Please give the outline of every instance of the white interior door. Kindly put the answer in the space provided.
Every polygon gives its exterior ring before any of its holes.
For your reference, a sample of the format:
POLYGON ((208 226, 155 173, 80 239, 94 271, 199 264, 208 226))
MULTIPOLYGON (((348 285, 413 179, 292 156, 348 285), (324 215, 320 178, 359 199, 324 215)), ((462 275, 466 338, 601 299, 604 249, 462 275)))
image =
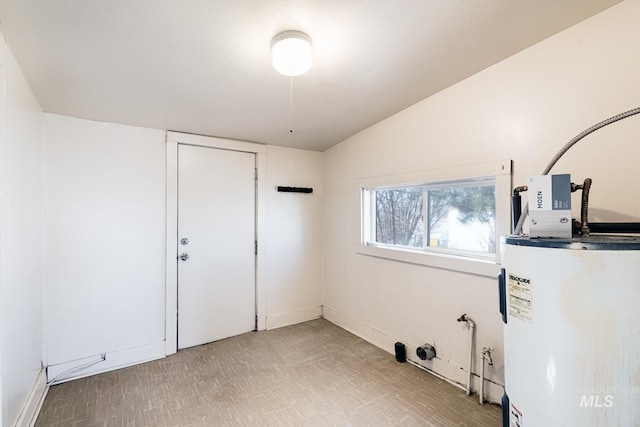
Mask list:
POLYGON ((214 341, 254 330, 256 317, 255 286, 255 154, 180 144, 178 150, 178 347, 181 349, 214 341))

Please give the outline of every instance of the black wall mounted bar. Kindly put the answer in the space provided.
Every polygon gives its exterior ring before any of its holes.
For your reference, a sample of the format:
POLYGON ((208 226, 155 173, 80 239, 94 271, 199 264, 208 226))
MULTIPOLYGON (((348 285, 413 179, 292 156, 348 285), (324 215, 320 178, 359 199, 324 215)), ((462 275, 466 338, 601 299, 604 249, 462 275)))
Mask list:
POLYGON ((311 193, 313 192, 313 188, 305 187, 296 187, 282 186, 278 186, 277 189, 278 192, 282 192, 301 193, 311 193))

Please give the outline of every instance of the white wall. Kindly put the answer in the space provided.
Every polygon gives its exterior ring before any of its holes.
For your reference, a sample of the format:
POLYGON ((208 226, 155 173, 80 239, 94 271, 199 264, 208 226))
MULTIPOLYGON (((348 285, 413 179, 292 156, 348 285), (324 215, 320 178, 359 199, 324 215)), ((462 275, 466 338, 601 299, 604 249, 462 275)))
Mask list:
MULTIPOLYGON (((392 352, 396 339, 410 344, 409 353, 414 354, 415 347, 425 342, 435 343, 439 358, 430 367, 456 381, 465 381, 460 367, 466 366, 467 354, 466 330, 455 319, 464 312, 477 321, 476 367, 482 346, 493 347, 495 367, 488 369, 488 380, 503 385, 502 325, 498 311, 497 288, 495 279, 366 257, 355 253, 352 236, 358 233, 359 221, 355 188, 357 179, 463 165, 509 158, 514 159, 514 185, 524 185, 528 176, 539 174, 556 152, 570 139, 584 129, 608 117, 638 106, 640 98, 640 59, 637 42, 640 38, 640 0, 628 0, 415 105, 343 142, 325 153, 324 177, 324 245, 325 271, 323 300, 327 317, 392 352)), ((621 189, 620 185, 636 183, 637 160, 639 153, 640 117, 636 116, 593 134, 564 156, 552 172, 571 173, 574 181, 580 182, 589 175, 594 179, 591 195, 591 221, 626 220, 640 218, 640 199, 636 188, 621 189)), ((499 386, 491 386, 490 399, 498 402, 502 392, 499 386)))
MULTIPOLYGON (((106 353, 108 359, 85 370, 70 373, 75 377, 113 368, 164 355, 165 319, 165 221, 171 221, 165 214, 166 171, 164 131, 90 121, 51 114, 45 114, 45 327, 46 343, 45 364, 49 366, 49 379, 68 369, 97 360, 100 354, 106 353)), ((265 245, 266 282, 265 286, 267 329, 316 318, 321 315, 321 247, 322 153, 268 146, 266 157, 266 183, 265 210, 266 240, 259 244, 265 245), (286 194, 276 192, 276 185, 314 186, 314 194, 286 194)))
POLYGON ((164 355, 165 309, 165 135, 164 131, 76 119, 57 115, 45 114, 45 239, 44 262, 46 363, 49 367, 49 379, 67 369, 96 359, 98 354, 107 353, 107 360, 93 368, 99 370, 164 355))
POLYGON ((266 255, 267 271, 267 328, 269 329, 321 317, 322 249, 321 243, 322 199, 322 153, 272 146, 268 146, 266 155, 267 195, 266 205, 267 239, 266 255), (312 187, 314 192, 310 194, 277 192, 277 186, 312 187))
POLYGON ((0 425, 14 425, 35 388, 41 368, 42 336, 42 144, 43 114, 4 40, 0 40, 0 361, 0 394, 2 398, 0 425))

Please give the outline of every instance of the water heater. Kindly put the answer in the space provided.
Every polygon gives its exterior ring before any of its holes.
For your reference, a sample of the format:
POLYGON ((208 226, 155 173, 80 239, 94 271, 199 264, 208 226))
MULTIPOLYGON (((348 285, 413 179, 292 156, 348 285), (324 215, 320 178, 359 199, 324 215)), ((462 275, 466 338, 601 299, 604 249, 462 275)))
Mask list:
POLYGON ((510 427, 577 426, 640 426, 640 237, 600 236, 561 239, 514 236, 502 238, 502 269, 499 280, 500 306, 504 324, 505 390, 503 401, 503 425, 510 427))

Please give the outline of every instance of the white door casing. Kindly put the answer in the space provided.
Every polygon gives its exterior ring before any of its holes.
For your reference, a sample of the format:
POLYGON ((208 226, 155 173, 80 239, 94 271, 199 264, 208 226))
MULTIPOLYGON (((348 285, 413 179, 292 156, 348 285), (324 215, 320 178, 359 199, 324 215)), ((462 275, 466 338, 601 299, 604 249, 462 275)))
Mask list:
POLYGON ((255 268, 255 294, 256 302, 255 306, 258 330, 264 330, 266 326, 266 308, 265 287, 266 267, 264 245, 259 243, 265 241, 265 182, 266 146, 261 144, 229 140, 218 138, 172 132, 167 132, 167 196, 166 269, 166 355, 172 354, 177 351, 178 345, 178 259, 179 252, 178 223, 178 146, 183 144, 194 146, 216 148, 255 154, 257 175, 256 198, 256 231, 258 246, 255 268))

